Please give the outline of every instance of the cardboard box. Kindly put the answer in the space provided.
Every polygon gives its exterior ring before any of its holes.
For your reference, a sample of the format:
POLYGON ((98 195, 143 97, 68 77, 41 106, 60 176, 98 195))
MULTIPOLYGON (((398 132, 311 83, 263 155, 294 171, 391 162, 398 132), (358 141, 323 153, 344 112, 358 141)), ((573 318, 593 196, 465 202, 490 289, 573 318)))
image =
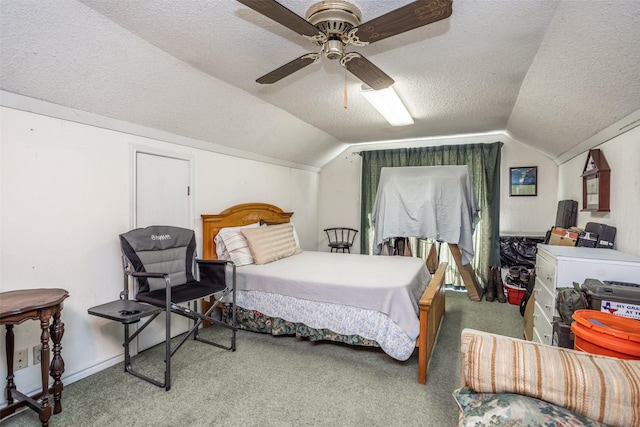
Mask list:
POLYGON ((568 246, 575 246, 580 233, 561 228, 555 226, 551 231, 549 239, 549 245, 568 246))
POLYGON ((531 341, 533 340, 533 319, 535 304, 535 291, 530 296, 527 302, 525 309, 524 316, 524 336, 526 340, 531 341))

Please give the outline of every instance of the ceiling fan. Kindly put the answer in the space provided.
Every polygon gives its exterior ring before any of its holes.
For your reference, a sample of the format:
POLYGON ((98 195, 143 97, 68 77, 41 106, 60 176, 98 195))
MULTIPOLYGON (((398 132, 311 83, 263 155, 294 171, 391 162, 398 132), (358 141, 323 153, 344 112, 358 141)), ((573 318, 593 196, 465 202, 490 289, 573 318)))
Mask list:
POLYGON ((452 0, 429 0, 415 1, 361 25, 361 12, 355 5, 342 0, 322 1, 311 6, 307 11, 304 19, 274 0, 238 0, 239 2, 301 35, 321 47, 320 53, 308 53, 257 79, 258 84, 271 84, 319 60, 322 53, 327 59, 336 60, 351 73, 375 90, 383 89, 393 84, 394 80, 359 53, 345 51, 347 46, 362 46, 429 24, 449 17, 452 12, 452 0))

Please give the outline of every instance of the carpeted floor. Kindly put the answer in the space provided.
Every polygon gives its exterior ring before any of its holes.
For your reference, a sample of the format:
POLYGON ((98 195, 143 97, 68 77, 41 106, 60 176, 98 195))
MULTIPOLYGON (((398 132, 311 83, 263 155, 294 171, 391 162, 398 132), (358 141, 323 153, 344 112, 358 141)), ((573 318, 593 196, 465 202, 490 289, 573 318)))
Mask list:
MULTIPOLYGON (((451 394, 460 384, 459 336, 462 328, 473 328, 514 337, 522 337, 523 323, 517 305, 470 301, 466 293, 449 290, 446 295, 446 312, 429 368, 426 387, 417 383, 417 352, 406 362, 395 361, 379 350, 328 343, 315 343, 290 337, 277 337, 239 331, 236 353, 189 341, 172 359, 172 389, 167 392, 123 372, 122 363, 74 383, 66 385, 63 394, 63 412, 51 417, 50 426, 173 426, 177 425, 214 426, 298 426, 322 425, 343 426, 455 426, 457 422, 457 407, 451 394)), ((31 410, 25 410, 0 422, 1 427, 40 425, 37 415, 31 410)), ((153 348, 136 357, 133 364, 142 371, 148 372, 150 363, 159 361, 163 349, 153 348)), ((210 328, 202 332, 203 337, 219 335, 219 331, 210 328)))

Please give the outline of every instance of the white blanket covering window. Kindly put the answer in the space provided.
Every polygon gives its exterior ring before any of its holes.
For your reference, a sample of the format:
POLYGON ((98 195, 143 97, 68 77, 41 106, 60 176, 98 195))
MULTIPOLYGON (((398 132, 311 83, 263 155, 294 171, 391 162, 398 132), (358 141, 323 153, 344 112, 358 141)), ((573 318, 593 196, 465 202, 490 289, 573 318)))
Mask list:
POLYGON ((427 167, 382 167, 375 203, 372 214, 372 224, 375 230, 374 241, 374 254, 379 255, 385 242, 394 237, 408 237, 429 238, 458 245, 461 251, 463 264, 468 264, 474 256, 473 241, 473 233, 479 220, 479 210, 467 166, 431 166, 427 167))

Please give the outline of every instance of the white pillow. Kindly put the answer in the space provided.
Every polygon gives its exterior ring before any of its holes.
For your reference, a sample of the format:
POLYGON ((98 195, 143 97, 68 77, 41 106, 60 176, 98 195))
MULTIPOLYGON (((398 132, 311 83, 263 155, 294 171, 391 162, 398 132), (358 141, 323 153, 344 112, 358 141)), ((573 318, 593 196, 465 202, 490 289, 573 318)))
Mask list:
POLYGON ((297 248, 300 248, 299 239, 297 231, 295 227, 296 226, 292 224, 293 228, 293 233, 295 244, 297 248))
POLYGON ((219 260, 232 260, 236 266, 251 264, 254 262, 245 239, 240 230, 244 228, 249 228, 260 227, 260 222, 244 226, 232 227, 225 227, 220 229, 214 240, 216 247, 216 253, 219 260))
POLYGON ((220 260, 230 260, 230 258, 228 252, 220 234, 220 231, 225 229, 223 227, 214 238, 214 242, 216 246, 216 250, 217 258, 220 260))

